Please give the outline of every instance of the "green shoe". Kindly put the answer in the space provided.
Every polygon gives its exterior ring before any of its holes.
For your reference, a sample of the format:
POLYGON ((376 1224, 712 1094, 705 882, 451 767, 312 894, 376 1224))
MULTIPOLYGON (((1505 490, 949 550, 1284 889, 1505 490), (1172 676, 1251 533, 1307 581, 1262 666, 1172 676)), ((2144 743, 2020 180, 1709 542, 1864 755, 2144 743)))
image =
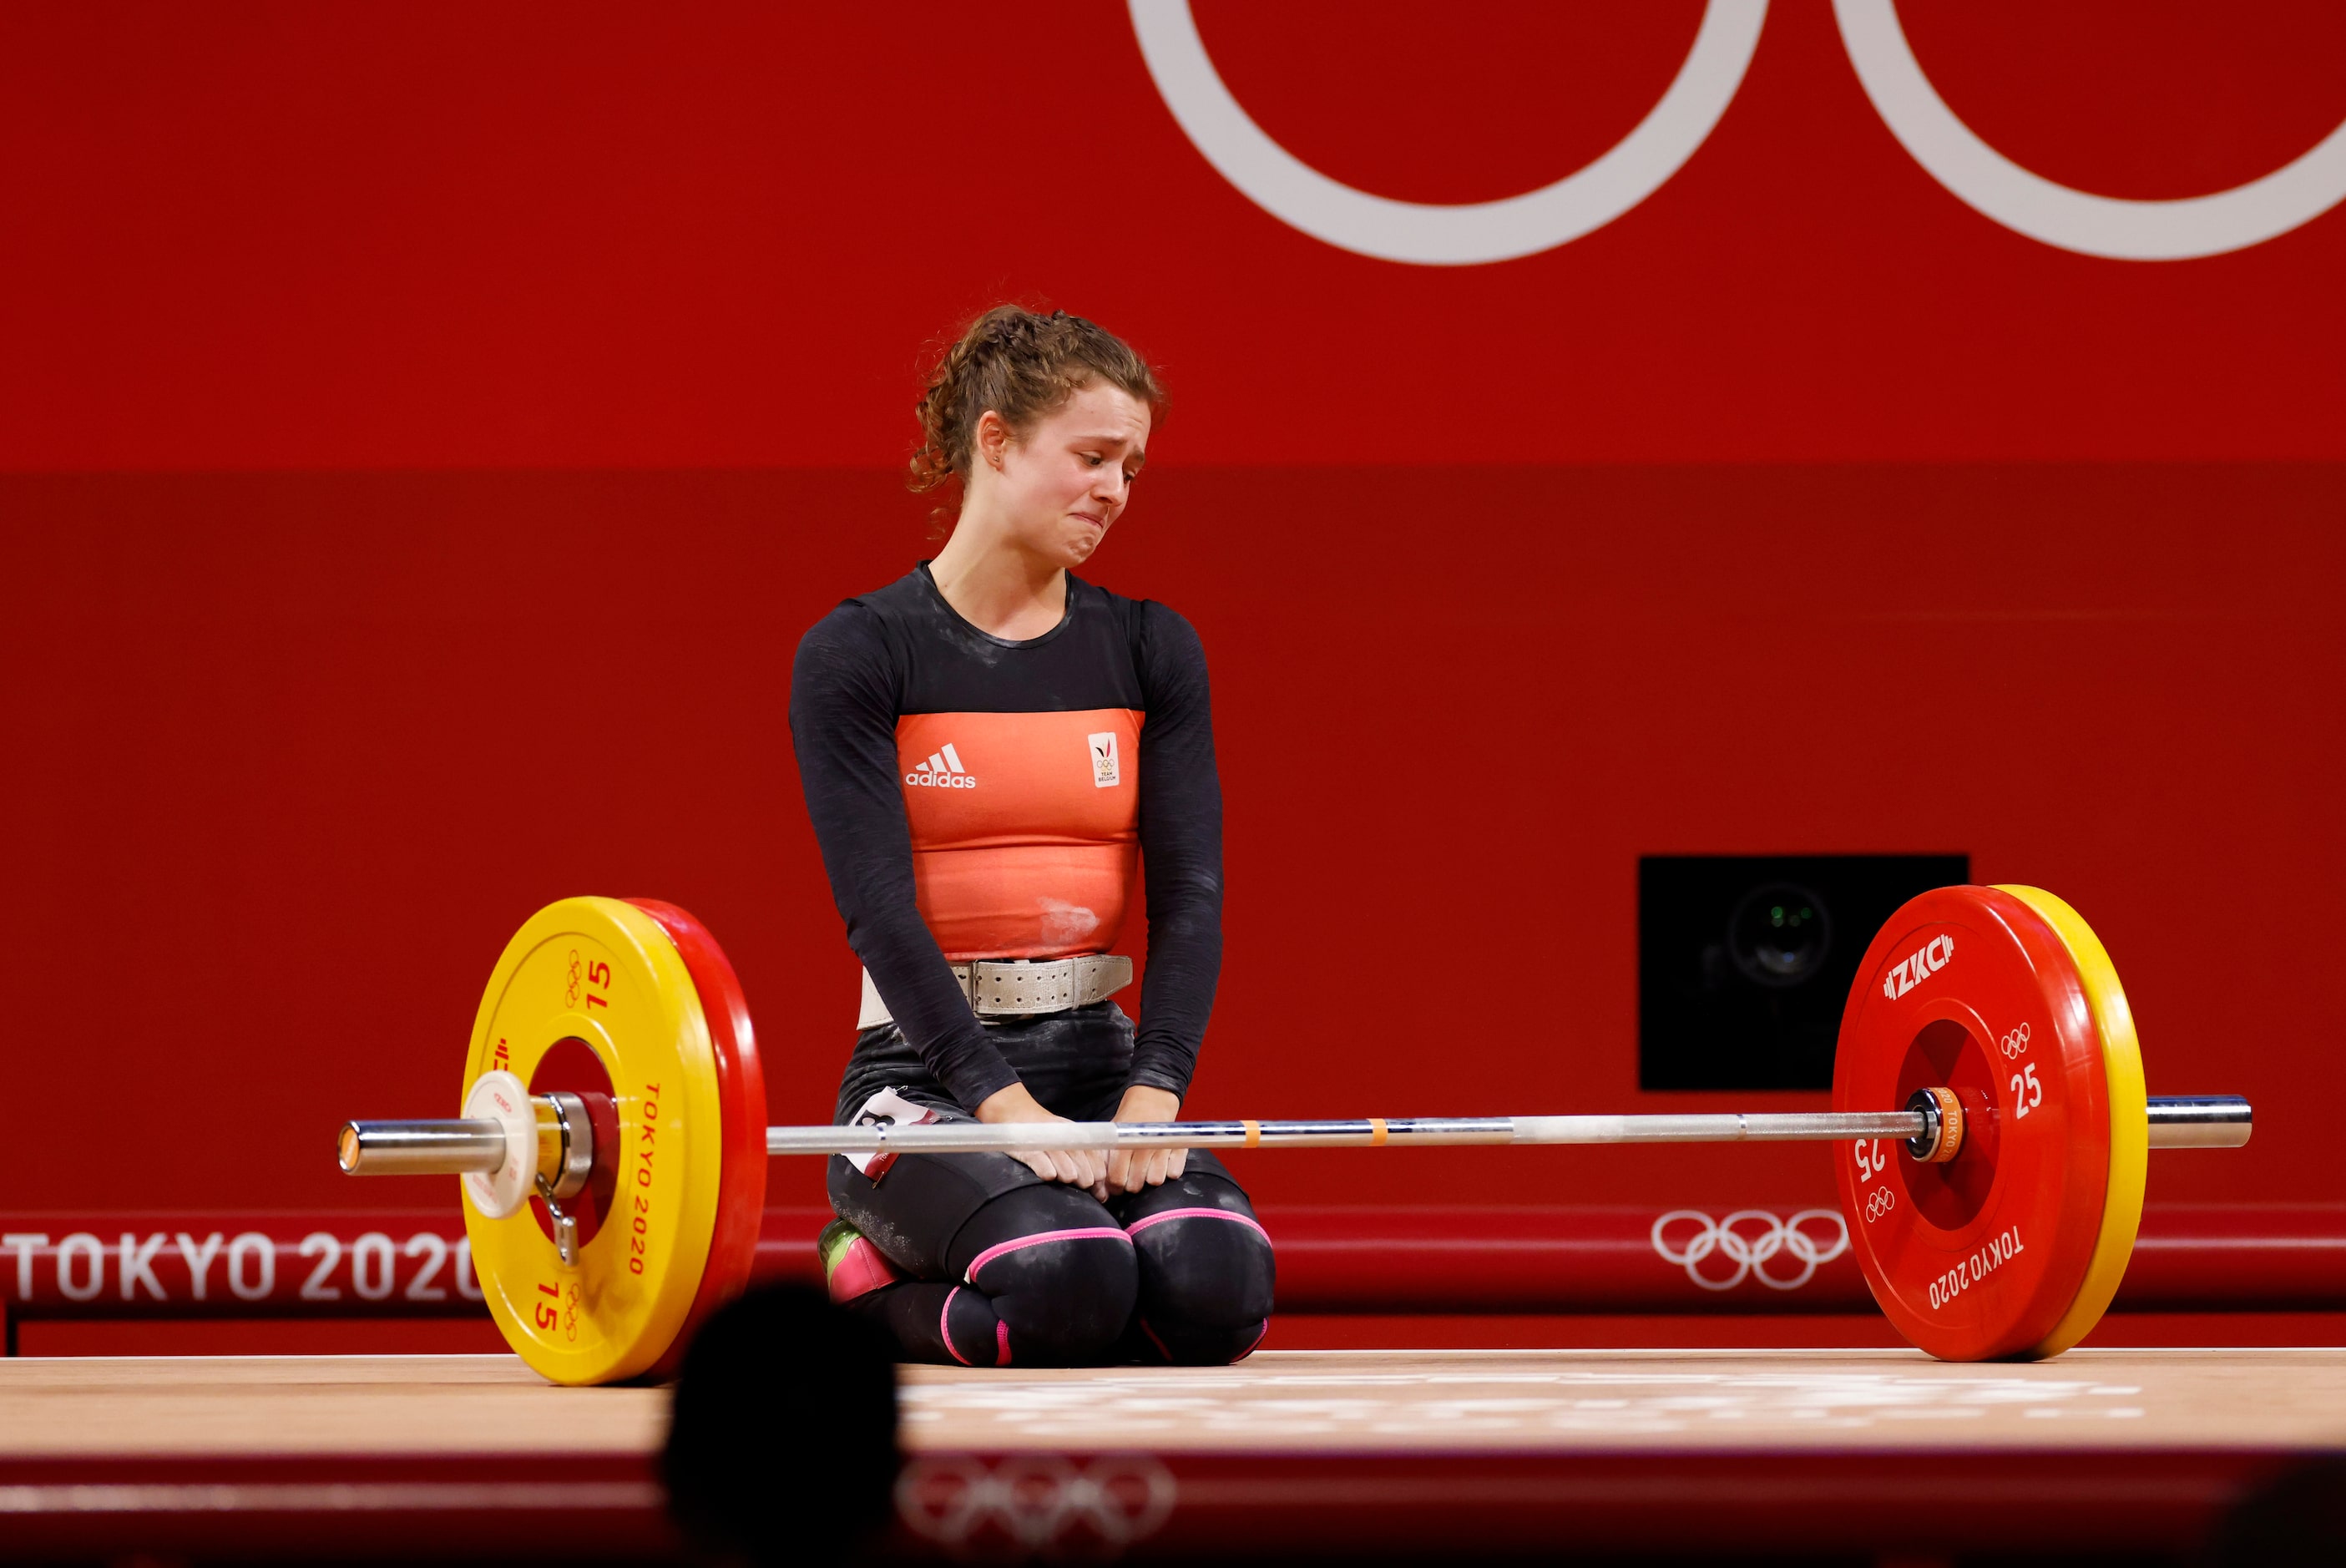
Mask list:
POLYGON ((902 1279, 904 1276, 869 1239, 844 1219, 835 1219, 820 1233, 816 1245, 831 1301, 842 1304, 902 1279))

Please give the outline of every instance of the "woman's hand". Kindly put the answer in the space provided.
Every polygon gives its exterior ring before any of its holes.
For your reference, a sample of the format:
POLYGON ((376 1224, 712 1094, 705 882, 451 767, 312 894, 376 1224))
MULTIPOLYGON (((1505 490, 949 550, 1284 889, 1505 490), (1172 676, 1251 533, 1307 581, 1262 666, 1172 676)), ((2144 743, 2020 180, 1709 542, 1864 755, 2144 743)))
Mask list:
MULTIPOLYGON (((1054 1150, 1018 1150, 1013 1155, 1044 1178, 1091 1190, 1096 1197, 1105 1198, 1108 1192, 1107 1152, 1094 1149, 1054 1150)), ((1069 1119, 1054 1115, 1039 1105, 1023 1083, 1015 1083, 987 1097, 974 1111, 980 1123, 1066 1124, 1069 1119)))
MULTIPOLYGON (((1110 1193, 1133 1193, 1181 1176, 1186 1168, 1187 1149, 1174 1147, 1117 1148, 1107 1151, 1106 1186, 1110 1193)), ((1180 1099, 1162 1088, 1137 1084, 1127 1088, 1113 1119, 1117 1122, 1168 1122, 1179 1119, 1180 1099)))

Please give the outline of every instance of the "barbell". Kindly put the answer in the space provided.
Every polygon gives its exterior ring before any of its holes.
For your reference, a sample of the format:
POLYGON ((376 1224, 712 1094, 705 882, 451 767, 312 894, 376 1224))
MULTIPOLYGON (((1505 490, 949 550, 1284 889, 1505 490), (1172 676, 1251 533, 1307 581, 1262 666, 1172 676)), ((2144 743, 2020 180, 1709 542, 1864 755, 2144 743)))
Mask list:
POLYGON ((583 1385, 672 1374, 695 1326, 749 1280, 770 1156, 1137 1147, 1277 1147, 1818 1141, 1848 1145, 1835 1163, 1841 1202, 1862 1271, 1885 1314, 1912 1344, 1947 1360, 2053 1357, 2086 1336, 2114 1296, 2136 1239, 2149 1149, 2245 1145, 2252 1112, 2240 1097, 2148 1098, 2132 1015, 2105 948, 2062 900, 2035 888, 1961 886, 1926 891, 1899 909, 1869 945, 1840 1026, 1831 1112, 1050 1124, 901 1123, 764 1127, 762 1074, 749 1013, 731 966, 706 929, 678 907, 650 900, 568 899, 536 912, 507 944, 482 999, 466 1062, 459 1119, 346 1122, 337 1135, 338 1163, 350 1175, 458 1174, 476 1272, 493 1318, 523 1360, 553 1381, 583 1385))

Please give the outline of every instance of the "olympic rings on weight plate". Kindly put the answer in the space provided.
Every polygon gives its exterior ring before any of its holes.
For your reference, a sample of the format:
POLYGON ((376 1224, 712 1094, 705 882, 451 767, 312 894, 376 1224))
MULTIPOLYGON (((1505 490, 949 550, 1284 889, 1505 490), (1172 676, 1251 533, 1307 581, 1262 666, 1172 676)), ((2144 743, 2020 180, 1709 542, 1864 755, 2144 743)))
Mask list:
MULTIPOLYGON (((1670 86, 1644 120, 1596 161, 1547 186, 1498 200, 1449 205, 1402 201, 1359 190, 1311 168, 1265 133, 1227 88, 1201 39, 1188 0, 1128 0, 1129 16, 1148 72, 1173 117, 1209 165, 1243 195, 1280 220, 1330 245, 1389 261, 1423 265, 1481 265, 1536 254, 1586 236, 1638 206, 1677 174, 1708 137, 1739 89, 1766 20, 1767 0, 1709 0, 1691 48, 1670 86)), ((2177 260, 2211 256, 2258 245, 2307 223, 2346 199, 2346 123, 2290 162, 2245 184, 2208 195, 2168 199, 2113 199, 2076 189, 2039 176, 1994 150, 1955 115, 1927 77, 1906 39, 1893 0, 1834 0, 1835 23, 1862 91, 1887 128, 1927 175, 1983 217, 2047 246, 2112 260, 2177 260)))
POLYGON ((2004 1034, 1999 1041, 1999 1050, 2006 1060, 2016 1060, 2025 1054, 2031 1038, 2031 1024, 2024 1019, 2015 1029, 2004 1034))
POLYGON ((1160 1461, 1147 1454, 1103 1454, 1085 1464, 1059 1455, 1017 1455, 991 1465, 981 1460, 913 1458, 898 1479, 895 1493, 899 1519, 915 1534, 954 1549, 1012 1546, 1030 1554, 1061 1546, 1079 1532, 1092 1535, 1099 1546, 1120 1550, 1157 1532, 1171 1515, 1178 1497, 1177 1480, 1160 1461))
POLYGON ((1654 1249, 1665 1261, 1684 1268, 1690 1280, 1701 1289, 1727 1291, 1752 1277, 1772 1290, 1794 1290, 1809 1283, 1819 1267, 1838 1258, 1850 1248, 1847 1223, 1835 1209, 1811 1208, 1800 1211, 1786 1219, 1762 1209, 1739 1209, 1717 1221, 1701 1210, 1678 1209, 1662 1214, 1649 1231, 1654 1249), (1767 1265, 1780 1253, 1788 1253, 1800 1263, 1800 1272, 1788 1278, 1770 1273, 1767 1265), (1722 1279, 1703 1272, 1701 1265, 1716 1252, 1735 1265, 1734 1272, 1722 1279), (1690 1223, 1698 1227, 1682 1247, 1674 1247, 1667 1234, 1673 1224, 1690 1223), (1811 1236, 1805 1227, 1813 1224, 1831 1226, 1829 1243, 1811 1236), (1764 1227, 1757 1236, 1746 1236, 1741 1228, 1764 1227))

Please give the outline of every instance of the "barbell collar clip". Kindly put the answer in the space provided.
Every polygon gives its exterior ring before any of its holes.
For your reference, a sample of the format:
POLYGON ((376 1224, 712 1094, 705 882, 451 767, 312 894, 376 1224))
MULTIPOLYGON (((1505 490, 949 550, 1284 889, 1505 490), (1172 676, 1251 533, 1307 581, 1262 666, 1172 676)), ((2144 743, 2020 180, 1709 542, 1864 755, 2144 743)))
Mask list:
POLYGON ((536 1183, 551 1208, 570 1199, 585 1189, 594 1171, 594 1141, 591 1119, 585 1100, 575 1093, 558 1090, 533 1097, 538 1135, 536 1166, 536 1183))

